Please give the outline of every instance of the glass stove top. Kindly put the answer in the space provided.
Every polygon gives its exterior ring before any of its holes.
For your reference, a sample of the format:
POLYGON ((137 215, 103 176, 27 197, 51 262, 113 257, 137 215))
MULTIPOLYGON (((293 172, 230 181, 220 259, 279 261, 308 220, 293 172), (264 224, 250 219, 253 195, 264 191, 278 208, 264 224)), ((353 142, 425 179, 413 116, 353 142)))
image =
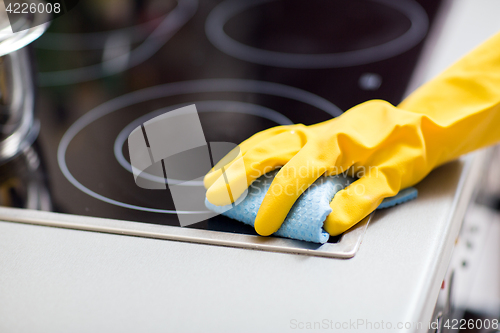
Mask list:
MULTIPOLYGON (((33 177, 33 168, 17 166, 30 160, 24 155, 6 164, 2 188, 5 199, 16 193, 17 200, 1 200, 4 206, 26 207, 28 189, 18 184, 36 181, 39 187, 46 187, 50 203, 42 208, 71 214, 175 226, 179 224, 169 192, 142 189, 136 186, 130 169, 126 138, 139 120, 158 115, 159 110, 193 103, 197 106, 207 142, 221 141, 239 143, 257 132, 273 126, 295 123, 311 124, 330 119, 357 104, 378 97, 396 105, 402 98, 439 4, 432 0, 353 0, 349 1, 297 0, 220 1, 185 0, 173 1, 122 1, 124 9, 120 13, 91 1, 83 1, 72 11, 54 21, 48 32, 34 44, 40 74, 37 113, 41 123, 40 137, 32 152, 40 162, 33 177), (10 179, 18 179, 15 187, 10 179), (159 214, 150 210, 163 210, 159 214)), ((252 228, 224 217, 219 216, 188 227, 256 235, 252 228)))

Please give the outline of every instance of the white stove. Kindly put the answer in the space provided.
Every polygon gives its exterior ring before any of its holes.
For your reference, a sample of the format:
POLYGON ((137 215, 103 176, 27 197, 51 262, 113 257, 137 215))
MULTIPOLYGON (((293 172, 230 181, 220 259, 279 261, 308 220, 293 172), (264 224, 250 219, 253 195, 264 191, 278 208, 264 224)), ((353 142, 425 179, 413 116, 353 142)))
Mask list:
MULTIPOLYGON (((283 36, 283 43, 260 44, 236 33, 243 4, 228 9, 219 3, 200 2, 192 18, 177 31, 175 35, 161 34, 158 38, 162 48, 142 62, 129 62, 118 75, 82 82, 76 75, 74 82, 50 81, 41 91, 41 145, 45 153, 36 150, 29 156, 44 157, 47 167, 52 190, 41 196, 51 201, 44 206, 56 212, 45 212, 23 208, 0 207, 0 332, 87 332, 91 331, 148 332, 281 332, 313 329, 329 331, 385 331, 425 332, 440 314, 438 296, 447 272, 466 209, 472 199, 486 164, 486 152, 475 153, 436 169, 418 185, 419 196, 417 200, 374 214, 369 224, 359 226, 359 232, 327 245, 336 248, 344 259, 321 255, 311 246, 289 246, 294 242, 277 238, 263 239, 228 222, 211 221, 194 228, 179 228, 169 213, 146 210, 170 210, 151 194, 129 195, 114 191, 107 181, 120 190, 128 187, 122 180, 130 176, 123 147, 126 130, 158 110, 194 100, 205 106, 205 122, 224 119, 227 123, 246 120, 250 133, 279 123, 326 120, 355 103, 378 94, 394 100, 402 97, 386 87, 389 77, 372 72, 368 64, 345 81, 345 85, 360 90, 351 100, 335 100, 335 94, 325 90, 325 84, 312 85, 322 72, 332 76, 332 91, 341 84, 333 80, 346 69, 331 62, 354 50, 350 49, 319 49, 317 54, 330 55, 319 62, 308 45, 301 54, 283 36), (193 46, 182 39, 194 29, 208 32, 207 40, 201 41, 211 52, 192 54, 193 46), (175 68, 177 57, 188 59, 194 66, 186 71, 156 69, 150 64, 167 59, 175 68), (259 63, 262 50, 287 55, 288 66, 259 63), (221 72, 202 66, 207 59, 217 59, 221 72), (103 156, 99 166, 88 165, 84 162, 92 155, 103 156), (88 172, 92 167, 100 169, 112 163, 116 166, 101 174, 88 172), (219 118, 214 110, 232 109, 230 118, 219 118), (177 43, 177 56, 169 52, 169 42, 177 43), (291 106, 298 111, 285 112, 283 106, 291 106), (241 45, 250 47, 251 52, 241 52, 241 45), (311 68, 310 59, 321 68, 311 68), (312 74, 297 75, 305 70, 312 74)), ((493 0, 458 0, 447 3, 432 29, 408 90, 429 79, 500 28, 496 15, 500 6, 493 0)), ((40 65, 49 78, 59 71, 76 70, 63 62, 57 69, 42 61, 40 65)), ((397 4, 393 17, 398 18, 406 9, 397 4)), ((38 52, 57 52, 42 43, 38 52)), ((370 1, 369 7, 383 5, 387 1, 370 1)), ((259 1, 260 5, 275 6, 277 1, 259 1)), ((412 20, 422 20, 417 11, 411 11, 412 20)), ((212 136, 230 135, 214 128, 212 136)), ((240 130, 231 139, 250 135, 240 130)), ((102 57, 104 49, 95 51, 102 57)))

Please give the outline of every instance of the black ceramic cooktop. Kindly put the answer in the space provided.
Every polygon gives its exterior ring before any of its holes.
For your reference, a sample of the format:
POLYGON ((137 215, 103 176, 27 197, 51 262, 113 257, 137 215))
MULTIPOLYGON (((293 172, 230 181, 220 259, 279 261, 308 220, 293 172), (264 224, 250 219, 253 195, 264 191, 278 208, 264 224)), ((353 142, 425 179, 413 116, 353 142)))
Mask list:
MULTIPOLYGON (((45 35, 34 44, 39 73, 39 90, 37 114, 41 122, 41 131, 36 150, 31 151, 43 162, 37 172, 47 186, 53 210, 73 214, 170 225, 179 225, 169 192, 142 189, 136 186, 130 168, 126 138, 137 122, 154 116, 156 110, 196 103, 207 141, 240 142, 257 132, 276 125, 295 123, 311 124, 330 119, 357 104, 378 97, 396 105, 402 98, 437 10, 439 2, 434 0, 304 0, 208 1, 203 0, 149 1, 122 0, 118 2, 82 1, 71 12, 55 20, 45 35)), ((253 233, 251 229, 221 216, 189 227, 253 233)), ((19 192, 17 201, 3 201, 4 205, 25 206, 25 191, 4 185, 6 193, 19 192)), ((12 179, 19 172, 25 173, 33 169, 11 166, 12 179)), ((20 182, 32 181, 31 177, 19 176, 20 182)))

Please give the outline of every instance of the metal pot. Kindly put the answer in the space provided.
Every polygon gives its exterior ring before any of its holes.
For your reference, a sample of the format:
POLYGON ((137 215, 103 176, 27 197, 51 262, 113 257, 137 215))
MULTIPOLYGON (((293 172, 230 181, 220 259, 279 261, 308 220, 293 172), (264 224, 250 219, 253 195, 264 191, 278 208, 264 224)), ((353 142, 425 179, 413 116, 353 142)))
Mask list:
MULTIPOLYGON (((0 164, 10 160, 31 145, 37 137, 39 130, 39 124, 35 119, 34 113, 35 95, 35 89, 32 66, 33 61, 26 46, 43 34, 48 26, 48 13, 37 13, 17 14, 15 18, 7 17, 6 12, 0 9, 0 164), (15 27, 16 33, 11 32, 14 25, 15 27)), ((41 1, 32 0, 36 4, 41 1)))

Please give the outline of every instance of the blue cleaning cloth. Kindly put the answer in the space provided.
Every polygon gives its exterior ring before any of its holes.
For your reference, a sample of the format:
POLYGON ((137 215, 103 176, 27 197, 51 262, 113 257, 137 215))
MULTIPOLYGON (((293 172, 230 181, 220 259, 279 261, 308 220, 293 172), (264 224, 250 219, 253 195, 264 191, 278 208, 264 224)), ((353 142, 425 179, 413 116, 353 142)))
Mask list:
MULTIPOLYGON (((324 243, 328 241, 329 235, 323 228, 323 224, 327 217, 332 211, 329 205, 335 194, 340 190, 352 183, 356 179, 342 175, 337 176, 321 177, 308 189, 303 193, 292 207, 281 227, 274 235, 289 238, 307 241, 317 243, 324 243)), ((277 170, 262 176, 253 182, 249 188, 247 196, 242 200, 237 200, 234 207, 229 210, 230 206, 216 206, 210 203, 206 199, 206 206, 210 210, 247 224, 253 226, 255 221, 258 210, 277 172, 277 170)), ((416 198, 418 193, 415 188, 408 188, 401 191, 395 196, 390 198, 386 198, 377 209, 387 208, 416 198)))

